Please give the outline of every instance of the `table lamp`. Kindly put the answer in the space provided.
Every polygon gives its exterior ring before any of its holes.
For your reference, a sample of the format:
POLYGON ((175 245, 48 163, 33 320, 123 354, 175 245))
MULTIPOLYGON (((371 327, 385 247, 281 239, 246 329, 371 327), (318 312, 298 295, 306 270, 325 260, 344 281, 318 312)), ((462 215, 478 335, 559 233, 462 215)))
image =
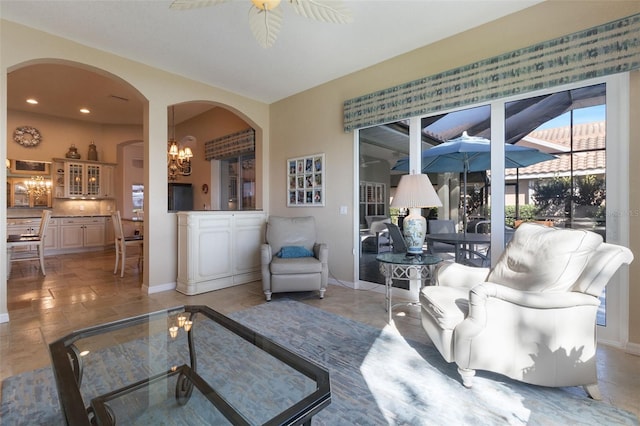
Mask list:
POLYGON ((407 249, 407 256, 420 256, 423 252, 423 245, 426 233, 426 220, 421 214, 421 208, 443 206, 427 175, 423 174, 410 174, 402 176, 390 206, 400 208, 409 208, 409 215, 403 219, 403 232, 407 249))

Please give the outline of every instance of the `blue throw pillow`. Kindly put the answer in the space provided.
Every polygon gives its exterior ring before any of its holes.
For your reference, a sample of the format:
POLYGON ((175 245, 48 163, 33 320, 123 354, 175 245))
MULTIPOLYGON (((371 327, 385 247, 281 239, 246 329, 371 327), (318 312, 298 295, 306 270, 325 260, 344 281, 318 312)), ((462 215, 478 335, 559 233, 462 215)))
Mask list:
POLYGON ((313 252, 312 252, 304 247, 300 246, 284 246, 278 254, 278 257, 285 258, 294 258, 309 257, 313 257, 313 252))

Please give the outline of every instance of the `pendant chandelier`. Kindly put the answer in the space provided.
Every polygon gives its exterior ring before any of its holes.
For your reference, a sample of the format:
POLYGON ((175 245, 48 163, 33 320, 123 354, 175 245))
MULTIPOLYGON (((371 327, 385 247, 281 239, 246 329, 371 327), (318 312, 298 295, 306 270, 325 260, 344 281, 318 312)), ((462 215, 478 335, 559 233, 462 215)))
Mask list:
POLYGON ((25 181, 24 184, 26 188, 28 194, 34 198, 39 198, 45 195, 48 195, 51 191, 51 180, 46 180, 41 176, 32 176, 29 180, 25 181))
MULTIPOLYGON (((193 153, 190 147, 187 146, 183 147, 175 140, 175 123, 174 106, 171 107, 172 117, 172 136, 168 142, 167 164, 168 168, 168 179, 171 181, 175 181, 181 176, 187 176, 191 175, 192 169, 191 160, 193 157, 193 153)), ((192 137, 187 137, 191 140, 196 140, 192 137)))

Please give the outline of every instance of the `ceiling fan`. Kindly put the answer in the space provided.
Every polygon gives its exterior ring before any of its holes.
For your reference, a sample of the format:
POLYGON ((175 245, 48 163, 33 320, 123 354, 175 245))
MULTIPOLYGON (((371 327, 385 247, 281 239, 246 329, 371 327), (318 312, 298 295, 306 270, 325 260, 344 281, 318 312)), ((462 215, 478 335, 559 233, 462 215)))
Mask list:
POLYGON ((361 156, 360 159, 360 167, 362 168, 366 168, 373 164, 376 164, 382 162, 382 160, 378 159, 374 159, 368 160, 363 156, 361 156))
MULTIPOLYGON (((251 31, 260 45, 265 48, 271 47, 275 42, 281 28, 283 14, 282 9, 278 7, 282 0, 250 0, 252 4, 249 10, 249 23, 251 31)), ((290 3, 298 15, 322 22, 335 23, 351 23, 353 19, 350 12, 340 0, 284 0, 290 3)), ((170 5, 170 9, 181 10, 211 6, 232 0, 175 0, 170 5)))

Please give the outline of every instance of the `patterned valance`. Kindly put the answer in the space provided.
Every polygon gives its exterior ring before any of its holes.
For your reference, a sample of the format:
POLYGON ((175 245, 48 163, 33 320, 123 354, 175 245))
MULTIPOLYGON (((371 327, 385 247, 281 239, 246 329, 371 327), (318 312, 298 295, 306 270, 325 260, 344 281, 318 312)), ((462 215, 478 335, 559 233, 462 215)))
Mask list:
POLYGON ((205 142, 205 160, 217 159, 217 160, 229 158, 243 154, 250 153, 255 151, 255 132, 252 128, 221 137, 205 142))
POLYGON ((344 106, 344 128, 346 132, 357 129, 450 109, 583 80, 632 70, 640 68, 640 13, 626 18, 484 60, 363 96, 345 101, 344 106))

